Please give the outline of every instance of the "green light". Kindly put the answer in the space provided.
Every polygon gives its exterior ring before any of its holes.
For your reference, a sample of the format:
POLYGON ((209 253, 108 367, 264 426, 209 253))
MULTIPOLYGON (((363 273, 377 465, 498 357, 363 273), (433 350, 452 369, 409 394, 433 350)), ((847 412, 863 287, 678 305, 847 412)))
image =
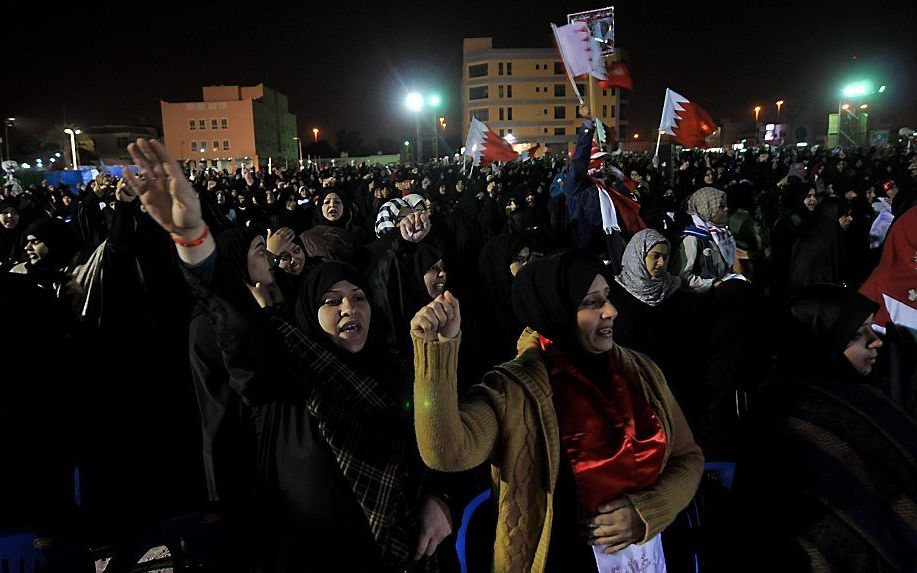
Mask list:
POLYGON ((404 143, 405 146, 409 146, 409 141, 407 140, 405 140, 404 143))
POLYGON ((881 85, 878 91, 879 93, 883 93, 885 91, 886 87, 885 85, 881 85))
POLYGON ((842 89, 842 93, 844 97, 858 97, 873 93, 873 86, 871 82, 867 81, 854 82, 856 83, 849 84, 842 89))
POLYGON ((428 104, 432 107, 436 108, 440 105, 442 101, 440 95, 436 94, 433 94, 428 97, 428 104))

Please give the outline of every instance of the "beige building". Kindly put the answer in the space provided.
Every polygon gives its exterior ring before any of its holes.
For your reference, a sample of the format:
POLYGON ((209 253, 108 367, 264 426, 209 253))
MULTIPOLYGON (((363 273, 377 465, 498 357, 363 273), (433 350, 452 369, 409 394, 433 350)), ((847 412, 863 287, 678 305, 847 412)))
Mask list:
POLYGON ((198 102, 161 102, 164 141, 168 149, 178 158, 191 164, 231 169, 244 166, 267 167, 269 159, 277 166, 298 160, 297 127, 295 115, 289 112, 287 97, 259 83, 254 86, 208 86, 203 88, 203 100, 198 102))
MULTIPOLYGON (((566 74, 558 51, 554 48, 538 49, 492 49, 492 38, 465 38, 463 51, 462 106, 463 141, 465 140, 472 117, 476 117, 501 136, 512 134, 516 143, 537 143, 556 152, 571 150, 574 143, 577 129, 583 121, 579 115, 579 103, 566 74)), ((595 106, 593 112, 605 125, 614 127, 621 142, 627 138, 627 98, 619 89, 602 90, 596 85, 594 90, 595 106)), ((587 104, 589 99, 586 79, 578 79, 580 92, 587 104)))

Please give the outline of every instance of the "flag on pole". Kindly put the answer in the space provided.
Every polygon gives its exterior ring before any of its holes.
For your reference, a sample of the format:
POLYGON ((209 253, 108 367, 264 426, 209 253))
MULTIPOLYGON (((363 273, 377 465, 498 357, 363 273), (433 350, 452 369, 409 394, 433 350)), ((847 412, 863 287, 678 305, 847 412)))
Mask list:
POLYGON ((602 48, 598 40, 592 37, 587 23, 581 21, 558 27, 552 25, 554 33, 562 59, 570 77, 572 78, 583 75, 591 75, 600 80, 608 79, 602 54, 602 48))
POLYGON ((600 145, 604 145, 607 137, 605 128, 603 122, 599 119, 595 117, 596 136, 597 140, 600 145))
POLYGON ((474 116, 466 139, 465 154, 473 157, 472 165, 479 165, 482 159, 488 162, 501 161, 513 161, 520 155, 513 149, 510 143, 492 131, 482 122, 474 116))
POLYGON ((607 79, 598 82, 598 86, 602 89, 610 89, 614 87, 618 87, 629 91, 633 91, 633 81, 626 63, 622 61, 611 61, 607 71, 607 79))
POLYGON ((702 108, 696 104, 691 102, 681 95, 667 88, 659 129, 660 133, 664 133, 675 137, 677 141, 686 147, 706 147, 705 138, 716 131, 717 127, 710 115, 702 108))

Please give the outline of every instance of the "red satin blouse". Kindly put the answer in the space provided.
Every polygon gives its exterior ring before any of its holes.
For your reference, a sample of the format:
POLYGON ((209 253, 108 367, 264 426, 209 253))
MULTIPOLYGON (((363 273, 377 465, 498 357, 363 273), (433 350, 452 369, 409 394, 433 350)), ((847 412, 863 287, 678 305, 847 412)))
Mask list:
POLYGON ((591 380, 569 362, 550 340, 542 338, 541 345, 548 360, 549 374, 562 445, 572 466, 580 508, 583 515, 598 514, 598 507, 626 493, 636 492, 651 486, 656 482, 662 469, 667 443, 664 430, 657 416, 644 397, 642 389, 633 387, 620 372, 620 367, 610 356, 609 379, 591 380))

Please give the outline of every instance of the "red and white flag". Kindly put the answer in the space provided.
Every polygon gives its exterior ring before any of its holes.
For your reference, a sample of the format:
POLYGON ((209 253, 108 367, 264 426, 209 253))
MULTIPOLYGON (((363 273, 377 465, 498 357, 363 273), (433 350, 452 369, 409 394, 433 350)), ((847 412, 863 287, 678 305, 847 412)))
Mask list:
POLYGON ((598 86, 602 89, 609 89, 617 87, 631 91, 633 90, 633 81, 626 63, 622 61, 613 61, 609 63, 607 73, 607 79, 598 82, 598 86))
POLYGON ((691 102, 681 95, 667 88, 660 124, 659 131, 675 137, 677 141, 686 147, 706 147, 706 137, 717 131, 717 126, 709 114, 697 104, 691 102))
POLYGON ((607 74, 602 54, 602 48, 598 40, 592 37, 586 22, 580 21, 558 27, 552 24, 554 35, 564 64, 571 79, 583 75, 591 75, 600 80, 607 80, 607 74))
POLYGON ((515 160, 519 155, 508 141, 491 131, 486 125, 474 116, 466 139, 464 155, 473 157, 472 165, 479 165, 482 159, 487 162, 502 161, 506 162, 515 160))

